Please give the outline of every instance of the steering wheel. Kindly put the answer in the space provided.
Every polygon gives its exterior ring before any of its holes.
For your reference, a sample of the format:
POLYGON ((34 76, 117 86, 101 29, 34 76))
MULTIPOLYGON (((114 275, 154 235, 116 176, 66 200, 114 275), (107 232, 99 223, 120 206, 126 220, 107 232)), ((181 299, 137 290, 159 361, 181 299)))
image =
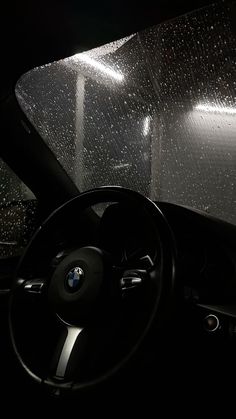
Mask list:
POLYGON ((155 203, 138 193, 121 187, 101 187, 83 193, 69 201, 53 212, 34 234, 18 266, 9 304, 9 320, 11 340, 17 359, 32 379, 58 392, 65 390, 76 390, 99 383, 111 376, 127 363, 140 347, 153 324, 161 325, 170 306, 174 288, 175 274, 175 252, 172 232, 163 214, 155 203), (92 208, 97 208, 98 216, 92 208))

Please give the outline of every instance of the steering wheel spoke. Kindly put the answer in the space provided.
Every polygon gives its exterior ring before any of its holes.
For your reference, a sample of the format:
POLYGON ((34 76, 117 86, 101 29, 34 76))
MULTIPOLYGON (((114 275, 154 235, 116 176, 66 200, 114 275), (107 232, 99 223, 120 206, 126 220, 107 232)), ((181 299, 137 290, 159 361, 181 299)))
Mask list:
POLYGON ((63 330, 61 334, 55 351, 53 357, 51 366, 52 374, 55 379, 63 380, 67 379, 68 380, 72 379, 71 375, 73 371, 79 369, 77 364, 81 358, 84 352, 84 343, 82 334, 83 328, 73 326, 64 324, 63 330))
POLYGON ((148 287, 151 283, 152 278, 157 275, 157 267, 150 256, 148 254, 141 257, 135 258, 131 257, 126 259, 123 266, 115 266, 113 267, 115 274, 118 279, 119 283, 119 288, 121 291, 123 296, 127 296, 131 294, 136 291, 143 291, 144 287, 148 287))
POLYGON ((120 288, 122 292, 122 294, 126 293, 130 291, 139 289, 145 285, 147 283, 148 279, 147 271, 139 269, 128 269, 130 270, 125 270, 120 280, 120 288))
POLYGON ((45 289, 46 285, 46 279, 44 278, 35 278, 37 279, 28 280, 24 281, 23 286, 25 292, 31 294, 36 294, 41 295, 45 289))

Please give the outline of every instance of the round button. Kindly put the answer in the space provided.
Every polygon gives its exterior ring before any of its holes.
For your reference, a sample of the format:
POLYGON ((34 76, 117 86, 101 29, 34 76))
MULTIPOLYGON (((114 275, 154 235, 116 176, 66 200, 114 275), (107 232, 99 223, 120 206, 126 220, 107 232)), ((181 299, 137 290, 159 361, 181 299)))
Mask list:
POLYGON ((210 314, 206 316, 204 320, 204 328, 209 332, 214 332, 218 329, 220 324, 219 320, 217 316, 212 314, 210 314))

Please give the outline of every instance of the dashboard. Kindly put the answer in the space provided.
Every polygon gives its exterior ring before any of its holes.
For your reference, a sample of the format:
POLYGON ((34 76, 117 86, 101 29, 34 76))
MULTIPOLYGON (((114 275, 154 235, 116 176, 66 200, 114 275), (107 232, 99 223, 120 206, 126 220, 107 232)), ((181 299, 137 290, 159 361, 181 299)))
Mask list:
POLYGON ((209 216, 201 212, 188 208, 166 203, 158 203, 166 217, 171 227, 175 237, 178 260, 178 275, 179 281, 178 286, 182 299, 195 310, 195 326, 200 332, 221 337, 234 338, 235 334, 236 314, 236 308, 235 304, 236 298, 236 228, 232 225, 209 216))

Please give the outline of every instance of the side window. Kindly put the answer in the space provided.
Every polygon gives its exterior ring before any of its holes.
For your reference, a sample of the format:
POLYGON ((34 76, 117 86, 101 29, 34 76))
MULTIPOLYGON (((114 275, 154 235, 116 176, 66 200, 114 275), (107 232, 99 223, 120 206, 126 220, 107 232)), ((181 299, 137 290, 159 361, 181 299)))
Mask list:
POLYGON ((16 175, 3 160, 0 159, 0 259, 1 259, 13 256, 19 256, 22 252, 36 228, 37 222, 37 202, 35 196, 27 187, 16 175))

